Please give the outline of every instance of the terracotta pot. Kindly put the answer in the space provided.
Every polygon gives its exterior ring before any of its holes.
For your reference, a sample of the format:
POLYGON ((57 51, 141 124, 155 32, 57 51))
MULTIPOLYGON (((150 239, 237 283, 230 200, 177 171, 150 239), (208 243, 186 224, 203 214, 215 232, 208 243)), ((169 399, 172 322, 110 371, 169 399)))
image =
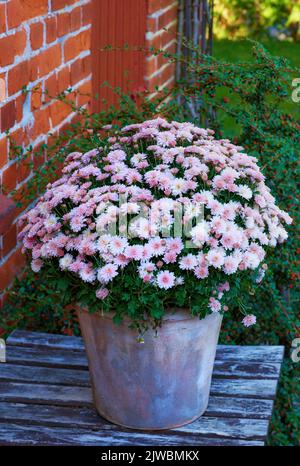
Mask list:
POLYGON ((216 349, 222 318, 218 313, 212 314, 203 319, 193 318, 184 310, 166 316, 159 331, 148 330, 144 337, 144 343, 137 342, 137 332, 128 328, 128 321, 124 320, 119 327, 112 322, 112 315, 89 314, 86 310, 77 309, 88 358, 95 405, 101 416, 116 424, 134 429, 151 430, 167 429, 189 423, 203 414, 207 407, 216 349))

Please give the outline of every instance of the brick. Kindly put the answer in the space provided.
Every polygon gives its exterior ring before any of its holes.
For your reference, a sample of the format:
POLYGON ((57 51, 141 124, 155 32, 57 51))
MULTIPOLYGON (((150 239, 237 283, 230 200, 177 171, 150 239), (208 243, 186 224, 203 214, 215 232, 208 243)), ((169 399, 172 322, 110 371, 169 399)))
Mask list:
POLYGON ((0 234, 2 235, 6 233, 9 228, 9 227, 15 216, 16 212, 16 206, 12 199, 8 198, 2 194, 0 194, 0 234))
POLYGON ((35 86, 31 93, 31 110, 34 110, 40 108, 44 99, 43 91, 42 86, 40 83, 39 85, 35 86))
POLYGON ((49 114, 49 107, 45 107, 44 109, 38 109, 34 112, 33 117, 34 115, 34 124, 30 127, 27 128, 27 133, 30 138, 30 139, 34 141, 38 136, 42 135, 46 135, 50 129, 49 114))
POLYGON ((25 94, 21 94, 15 98, 16 114, 16 121, 17 123, 21 121, 23 117, 23 108, 26 97, 26 95, 25 94))
MULTIPOLYGON (((48 136, 48 147, 57 147, 57 138, 59 135, 59 134, 58 130, 54 129, 52 129, 48 136)), ((46 159, 49 154, 46 153, 45 155, 46 159)))
POLYGON ((7 193, 11 192, 16 186, 17 182, 17 164, 18 163, 14 162, 6 168, 3 172, 2 176, 3 188, 4 192, 7 193))
POLYGON ((55 101, 51 104, 50 109, 50 114, 51 124, 52 128, 53 128, 60 124, 63 120, 67 118, 72 111, 71 107, 67 104, 61 101, 55 101))
POLYGON ((152 32, 154 33, 158 31, 158 22, 156 17, 151 17, 147 18, 147 32, 152 32))
POLYGON ((34 185, 31 185, 29 191, 27 184, 23 183, 19 188, 15 190, 13 198, 16 203, 20 203, 22 205, 19 207, 17 207, 16 214, 18 217, 24 210, 24 209, 30 205, 33 194, 36 193, 36 198, 40 197, 40 193, 36 192, 38 191, 38 187, 34 185))
POLYGON ((22 23, 23 19, 22 9, 21 2, 20 0, 10 0, 7 4, 7 19, 8 29, 16 28, 17 27, 22 23))
POLYGON ((70 17, 69 13, 62 13, 58 15, 57 20, 57 33, 58 37, 61 37, 69 33, 71 29, 70 17))
POLYGON ((8 229, 8 231, 3 235, 2 250, 2 257, 4 257, 9 254, 9 252, 13 250, 15 247, 17 243, 17 231, 16 224, 12 224, 8 229))
POLYGON ((29 81, 29 72, 28 61, 25 61, 18 64, 12 68, 8 71, 8 95, 12 95, 20 91, 21 91, 24 86, 28 85, 29 81))
POLYGON ((80 81, 90 73, 90 57, 86 57, 83 59, 79 59, 72 63, 70 67, 71 77, 71 86, 75 86, 73 85, 80 81))
POLYGON ((54 11, 64 8, 67 6, 71 5, 77 1, 78 0, 51 0, 51 10, 54 11))
POLYGON ((90 2, 81 7, 82 9, 82 25, 86 25, 91 24, 92 18, 92 3, 90 2))
POLYGON ((156 56, 152 56, 151 59, 147 60, 146 63, 146 69, 145 74, 146 72, 146 77, 148 77, 155 73, 157 71, 158 67, 158 57, 156 56))
POLYGON ((83 58, 83 66, 86 74, 90 74, 92 69, 92 64, 91 55, 88 55, 83 58))
POLYGON ((58 84, 57 77, 56 73, 53 73, 45 82, 45 101, 48 102, 54 98, 56 98, 58 94, 58 84))
POLYGON ((27 21, 32 18, 45 14, 48 10, 48 0, 10 0, 7 4, 7 13, 8 27, 9 29, 17 27, 23 22, 27 21))
POLYGON ((24 181, 30 174, 31 170, 31 162, 29 154, 28 157, 18 162, 17 167, 17 182, 20 183, 24 181))
POLYGON ((0 4, 0 33, 2 33, 6 31, 6 5, 4 4, 0 4))
POLYGON ((165 27, 173 21, 177 19, 178 7, 176 3, 175 5, 162 14, 158 17, 158 29, 164 28, 165 27))
POLYGON ((28 66, 29 72, 29 82, 33 82, 37 80, 38 78, 38 74, 39 68, 38 70, 39 62, 39 57, 40 55, 38 54, 29 60, 28 66))
POLYGON ((175 25, 169 28, 168 27, 168 31, 162 30, 162 32, 154 37, 147 41, 147 43, 149 47, 153 47, 154 49, 158 49, 162 48, 166 45, 174 38, 174 33, 173 35, 172 31, 174 32, 176 27, 175 25))
POLYGON ((34 2, 31 0, 19 0, 21 1, 23 16, 23 21, 27 21, 29 19, 34 18, 37 16, 41 16, 47 13, 48 13, 48 0, 34 0, 34 2))
POLYGON ((38 55, 37 61, 38 73, 38 77, 41 77, 49 73, 60 65, 62 57, 61 56, 61 49, 60 44, 55 44, 55 45, 44 51, 38 55))
POLYGON ((24 266, 26 261, 25 255, 21 253, 21 249, 17 249, 17 250, 13 252, 1 266, 0 271, 0 283, 1 285, 0 292, 4 291, 12 281, 14 278, 21 270, 24 266))
POLYGON ((16 112, 15 103, 14 101, 10 101, 1 108, 0 109, 0 132, 4 132, 8 130, 12 127, 14 126, 16 118, 16 112))
POLYGON ((77 104, 78 106, 82 106, 87 104, 91 102, 91 97, 92 91, 91 80, 89 80, 89 81, 81 85, 78 89, 77 104))
POLYGON ((175 73, 175 67, 174 63, 171 63, 163 69, 161 73, 159 73, 154 77, 147 81, 148 85, 149 86, 147 86, 150 92, 155 91, 155 87, 157 86, 161 86, 169 80, 175 73))
POLYGON ((0 74, 0 104, 5 101, 7 97, 6 80, 7 73, 5 72, 0 74))
POLYGON ((58 71, 57 73, 57 77, 58 93, 61 93, 66 90, 70 87, 70 71, 69 66, 67 66, 58 71))
POLYGON ((48 0, 20 0, 21 6, 22 4, 23 16, 23 20, 28 20, 35 17, 41 16, 47 13, 48 11, 48 0))
POLYGON ((7 163, 8 159, 8 146, 7 139, 8 138, 4 137, 0 139, 0 169, 7 163))
POLYGON ((9 148, 9 159, 13 159, 17 156, 14 152, 14 146, 16 146, 23 147, 28 145, 29 144, 29 140, 23 127, 19 128, 18 128, 12 132, 10 132, 9 139, 10 139, 9 148))
POLYGON ((70 25, 71 31, 76 31, 74 30, 80 29, 81 25, 81 7, 76 7, 78 8, 74 8, 70 13, 70 25))
POLYGON ((146 3, 148 3, 148 14, 152 14, 156 12, 169 6, 171 2, 171 0, 150 0, 146 3))
MULTIPOLYGON (((161 54, 157 56, 157 69, 161 68, 162 66, 168 62, 168 58, 164 57, 163 54, 161 54)), ((176 53, 176 49, 177 45, 175 41, 173 42, 172 42, 166 47, 164 47, 165 52, 174 53, 172 54, 176 53)))
POLYGON ((50 43, 56 40, 57 36, 57 17, 55 16, 53 17, 47 18, 45 19, 46 33, 46 42, 49 43, 50 43))
POLYGON ((14 62, 16 56, 21 56, 25 50, 27 38, 24 30, 20 30, 14 34, 8 35, 0 39, 0 51, 1 49, 0 58, 0 67, 9 65, 14 62))
POLYGON ((36 22, 38 23, 33 23, 30 27, 30 41, 32 50, 36 50, 42 47, 43 43, 43 38, 44 26, 42 22, 36 22))
POLYGON ((35 170, 39 167, 45 163, 45 149, 42 148, 42 144, 40 144, 34 148, 33 155, 33 170, 35 170))
POLYGON ((83 31, 80 33, 67 39, 64 45, 64 51, 65 61, 68 61, 74 58, 79 55, 82 51, 88 50, 90 48, 91 38, 91 33, 90 29, 83 31))

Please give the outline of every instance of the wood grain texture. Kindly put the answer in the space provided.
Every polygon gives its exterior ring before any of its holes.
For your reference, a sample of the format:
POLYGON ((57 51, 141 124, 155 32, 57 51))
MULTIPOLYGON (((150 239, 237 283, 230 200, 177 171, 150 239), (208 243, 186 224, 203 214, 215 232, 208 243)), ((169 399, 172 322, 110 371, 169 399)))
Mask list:
MULTIPOLYGON (((281 363, 283 358, 284 348, 283 346, 247 346, 225 345, 218 345, 216 361, 230 361, 237 362, 241 361, 243 363, 250 361, 255 362, 281 363)), ((35 332, 29 332, 21 330, 15 330, 8 338, 6 342, 8 346, 16 345, 17 346, 24 346, 35 347, 33 346, 45 347, 57 349, 66 349, 74 351, 84 351, 84 346, 82 338, 78 337, 66 336, 43 333, 35 332)))
POLYGON ((44 349, 46 348, 10 346, 8 343, 7 348, 7 362, 35 366, 43 366, 67 368, 88 369, 86 354, 82 351, 77 351, 57 349, 44 349))
POLYGON ((28 332, 17 330, 7 339, 7 352, 8 362, 0 365, 0 445, 7 445, 132 445, 166 445, 263 445, 266 438, 278 381, 283 353, 283 347, 253 346, 218 346, 208 409, 202 417, 190 424, 165 432, 136 432, 113 425, 99 416, 93 406, 86 356, 81 338, 28 332))
POLYGON ((90 385, 89 374, 87 370, 58 368, 56 367, 49 367, 18 364, 7 363, 0 366, 0 381, 9 381, 29 383, 37 383, 55 385, 60 385, 81 386, 86 387, 90 385))
MULTIPOLYGON (((29 425, 67 426, 72 427, 81 426, 89 428, 102 428, 106 424, 112 427, 112 425, 100 417, 94 408, 90 406, 89 402, 81 407, 71 406, 63 406, 44 404, 38 405, 36 400, 29 404, 27 399, 26 403, 1 401, 0 406, 0 422, 10 421, 19 423, 24 422, 29 425)), ((226 399, 211 397, 207 411, 205 413, 205 417, 218 417, 222 418, 231 417, 234 419, 246 418, 247 420, 262 419, 269 420, 272 407, 268 401, 259 401, 255 410, 253 400, 243 400, 233 401, 230 403, 226 403, 226 399)))
POLYGON ((241 397, 248 397, 266 399, 274 399, 275 397, 277 385, 277 380, 271 379, 267 379, 263 380, 259 379, 213 379, 211 387, 211 394, 216 395, 230 396, 241 397))
MULTIPOLYGON (((79 386, 89 386, 89 374, 87 370, 83 369, 57 367, 56 365, 48 367, 53 361, 48 359, 44 362, 47 366, 41 366, 27 365, 18 360, 14 363, 8 363, 1 365, 0 377, 0 381, 13 381, 17 382, 22 381, 28 383, 40 383, 79 386)), ((230 363, 230 365, 220 363, 216 360, 213 378, 217 380, 219 378, 242 379, 264 379, 262 370, 266 369, 266 375, 265 379, 278 379, 280 369, 280 365, 276 364, 275 368, 273 364, 255 365, 255 366, 247 364, 242 366, 239 364, 230 363), (278 375, 275 377, 275 372, 278 375)))
POLYGON ((80 387, 64 386, 44 384, 36 384, 12 382, 0 382, 0 399, 3 401, 9 401, 48 404, 78 406, 84 406, 88 405, 92 406, 92 394, 90 388, 80 387))
POLYGON ((52 348, 57 349, 68 349, 73 351, 78 350, 84 350, 84 346, 83 341, 81 337, 67 336, 56 334, 51 334, 39 332, 31 332, 17 329, 12 332, 7 339, 7 344, 11 345, 24 346, 28 346, 30 347, 35 346, 52 348))
POLYGON ((280 372, 281 364, 277 362, 278 363, 268 362, 240 362, 226 361, 216 360, 213 373, 214 377, 246 378, 265 379, 278 379, 280 372))
MULTIPOLYGON (((41 402, 48 399, 51 402, 55 402, 59 404, 66 402, 75 404, 81 401, 85 402, 91 398, 91 390, 89 387, 75 386, 69 386, 59 385, 23 383, 21 382, 0 382, 0 399, 19 401, 37 399, 41 402)), ((277 380, 255 380, 245 379, 241 380, 235 379, 212 379, 210 395, 229 397, 271 399, 275 398, 277 380)))
MULTIPOLYGON (((29 405, 20 403, 0 403, 0 418, 1 422, 9 420, 16 422, 28 420, 27 424, 55 426, 88 428, 116 432, 124 429, 112 424, 99 416, 93 408, 84 408, 70 407, 29 405)), ((173 429, 172 431, 228 438, 249 439, 264 439, 267 433, 268 424, 267 420, 229 418, 225 417, 208 417, 204 415, 196 421, 182 427, 173 429)))
POLYGON ((167 433, 147 433, 119 431, 116 432, 106 431, 95 432, 87 429, 76 428, 40 427, 36 428, 27 425, 7 424, 6 425, 0 424, 0 445, 73 445, 96 446, 133 446, 137 445, 148 446, 203 446, 207 445, 224 446, 264 446, 262 441, 248 441, 236 439, 212 438, 197 435, 179 435, 167 433))

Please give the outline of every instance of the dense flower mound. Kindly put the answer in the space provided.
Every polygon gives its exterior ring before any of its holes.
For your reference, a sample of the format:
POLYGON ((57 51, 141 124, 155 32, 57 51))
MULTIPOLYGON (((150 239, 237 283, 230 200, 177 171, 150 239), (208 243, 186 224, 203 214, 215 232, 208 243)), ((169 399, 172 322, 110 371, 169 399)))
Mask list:
MULTIPOLYGON (((216 140, 213 136, 213 131, 199 128, 189 123, 168 122, 160 117, 153 120, 127 126, 101 146, 84 154, 75 152, 69 155, 61 178, 47 187, 47 191, 34 208, 21 217, 25 225, 20 234, 25 250, 30 250, 33 270, 38 271, 46 264, 54 261, 57 268, 72 274, 92 286, 98 299, 103 300, 112 292, 114 279, 133 267, 142 283, 146 283, 159 290, 170 290, 184 285, 187 277, 208 287, 210 276, 219 277, 219 285, 212 292, 207 306, 213 311, 222 311, 221 297, 229 290, 228 277, 249 269, 257 271, 257 282, 262 279, 266 267, 263 263, 267 246, 274 247, 288 237, 283 225, 291 222, 290 216, 278 208, 254 157, 245 154, 241 148, 224 139, 216 140)), ((248 326, 255 321, 255 316, 247 316, 244 324, 248 326)))

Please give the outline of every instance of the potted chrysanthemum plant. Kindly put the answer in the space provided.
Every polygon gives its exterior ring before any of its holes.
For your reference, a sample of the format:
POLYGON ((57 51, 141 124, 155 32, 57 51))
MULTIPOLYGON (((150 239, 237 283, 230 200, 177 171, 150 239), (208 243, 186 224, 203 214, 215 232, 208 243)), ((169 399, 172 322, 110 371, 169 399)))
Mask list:
MULTIPOLYGON (((230 303, 237 304, 246 293, 262 280, 267 267, 264 261, 267 250, 288 237, 283 225, 292 219, 277 206, 255 159, 226 139, 216 140, 211 130, 199 128, 189 123, 168 122, 160 118, 125 127, 99 142, 98 147, 84 154, 76 152, 67 157, 62 177, 47 187, 47 191, 34 207, 22 217, 23 228, 20 234, 25 250, 29 251, 33 270, 38 272, 42 267, 59 281, 63 277, 77 309, 88 357, 95 404, 100 414, 115 423, 138 429, 162 429, 185 424, 200 416, 207 408, 212 372, 222 315, 230 312, 230 303)), ((241 307, 245 327, 254 324, 257 318, 241 307)))

